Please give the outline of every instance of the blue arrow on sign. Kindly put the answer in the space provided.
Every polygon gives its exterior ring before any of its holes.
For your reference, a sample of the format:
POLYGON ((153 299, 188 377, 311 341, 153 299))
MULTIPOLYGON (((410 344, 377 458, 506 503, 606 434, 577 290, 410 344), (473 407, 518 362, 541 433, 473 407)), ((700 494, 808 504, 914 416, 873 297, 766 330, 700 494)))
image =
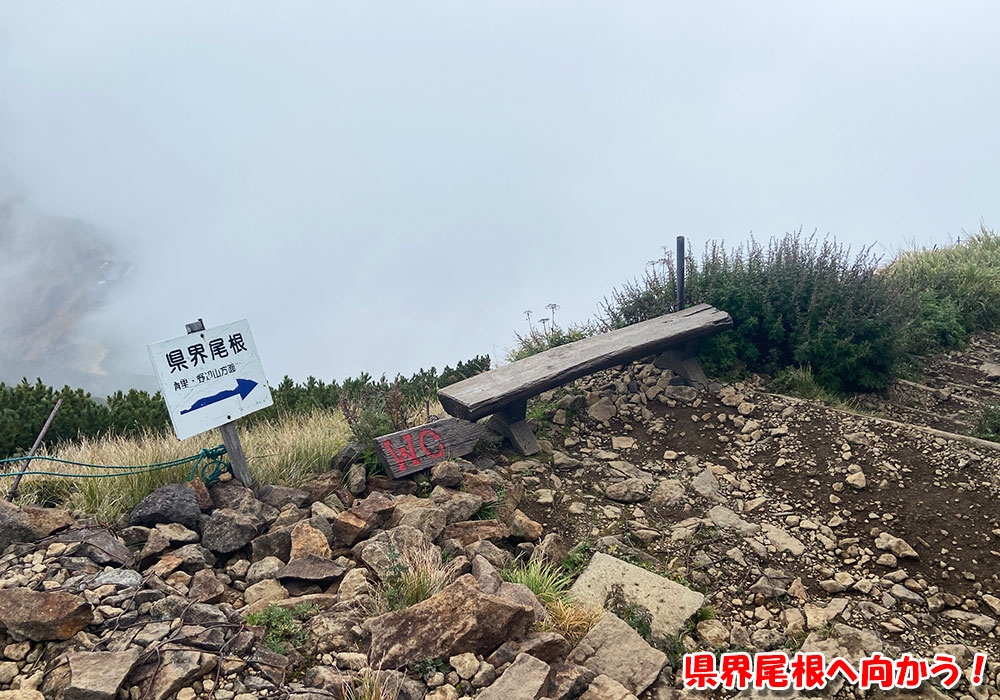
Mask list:
POLYGON ((190 408, 180 411, 182 415, 234 396, 239 395, 241 400, 245 400, 248 394, 259 384, 255 381, 246 379, 237 379, 237 388, 230 390, 226 390, 210 396, 199 399, 190 408))

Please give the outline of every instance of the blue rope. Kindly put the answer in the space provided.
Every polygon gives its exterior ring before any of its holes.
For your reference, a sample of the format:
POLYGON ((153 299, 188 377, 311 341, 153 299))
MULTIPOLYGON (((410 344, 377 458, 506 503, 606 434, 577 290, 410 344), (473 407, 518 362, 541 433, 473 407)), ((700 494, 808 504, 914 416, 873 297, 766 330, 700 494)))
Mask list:
MULTIPOLYGON (((148 465, 115 466, 107 465, 98 465, 44 456, 35 456, 30 459, 97 469, 111 470, 115 473, 103 474, 72 474, 38 470, 22 472, 24 476, 40 475, 73 478, 104 478, 149 473, 194 462, 189 479, 194 479, 200 468, 200 476, 208 485, 217 482, 222 474, 231 470, 229 462, 224 459, 227 450, 223 444, 214 448, 202 449, 200 453, 192 456, 148 465)), ((26 462, 26 457, 0 459, 0 466, 11 463, 26 462)), ((17 476, 18 472, 0 473, 0 478, 8 476, 17 476)))

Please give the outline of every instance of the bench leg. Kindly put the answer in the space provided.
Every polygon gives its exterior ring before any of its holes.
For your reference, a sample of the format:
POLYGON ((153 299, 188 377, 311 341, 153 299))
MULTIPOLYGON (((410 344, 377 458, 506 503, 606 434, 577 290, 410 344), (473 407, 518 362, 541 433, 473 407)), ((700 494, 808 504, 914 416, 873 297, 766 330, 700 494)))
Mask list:
POLYGON ((689 385, 701 389, 707 387, 709 382, 697 359, 697 343, 693 341, 687 343, 681 348, 676 348, 667 350, 657 357, 653 364, 660 369, 670 369, 685 380, 689 385))
POLYGON ((533 455, 541 451, 538 441, 526 422, 526 401, 522 400, 508 406, 501 411, 494 414, 488 423, 488 427, 507 438, 519 453, 525 456, 533 455))

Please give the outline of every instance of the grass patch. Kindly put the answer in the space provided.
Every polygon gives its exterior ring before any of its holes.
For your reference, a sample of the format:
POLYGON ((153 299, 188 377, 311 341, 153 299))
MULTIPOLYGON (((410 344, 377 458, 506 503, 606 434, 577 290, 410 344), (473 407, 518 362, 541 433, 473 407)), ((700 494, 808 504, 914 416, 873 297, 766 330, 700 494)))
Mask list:
POLYGON ((522 584, 529 588, 545 606, 559 600, 567 601, 572 580, 558 567, 547 565, 533 559, 526 564, 516 564, 501 571, 501 577, 509 582, 522 584))
POLYGON ((494 489, 496 495, 493 500, 484 502, 472 517, 473 520, 490 520, 496 518, 497 510, 498 506, 503 502, 506 491, 505 486, 501 484, 495 484, 494 489))
POLYGON ((557 599, 546 606, 548 615, 545 621, 539 626, 542 631, 555 631, 562 635, 573 645, 580 641, 600 620, 606 612, 599 607, 582 605, 566 599, 557 599))
POLYGON ((288 609, 272 604, 260 612, 249 614, 246 619, 247 623, 254 626, 261 626, 265 628, 264 643, 273 651, 279 654, 286 655, 292 649, 299 649, 304 644, 306 635, 302 622, 310 616, 314 607, 310 604, 304 604, 288 609))
POLYGON ((373 597, 373 616, 407 608, 431 597, 441 591, 455 579, 456 571, 454 567, 444 562, 439 549, 432 547, 411 549, 401 552, 390 545, 383 550, 390 563, 388 569, 375 589, 373 597))
POLYGON ((391 676, 369 668, 363 669, 352 683, 343 687, 343 700, 397 700, 400 694, 401 684, 391 676))
POLYGON ((588 540, 583 540, 570 550, 560 566, 569 578, 576 578, 585 569, 591 558, 595 550, 594 542, 588 540))
MULTIPOLYGON (((318 410, 305 414, 288 414, 273 422, 261 422, 238 430, 255 483, 300 486, 316 474, 329 469, 329 460, 349 439, 349 428, 339 412, 318 410)), ((166 484, 187 481, 191 473, 191 464, 154 472, 110 478, 62 478, 26 476, 20 487, 20 503, 43 501, 53 504, 56 498, 65 498, 60 503, 73 510, 80 510, 108 522, 129 511, 153 490, 166 484)), ((148 432, 135 437, 84 438, 48 451, 47 455, 78 462, 111 466, 142 465, 168 461, 196 454, 203 448, 215 447, 220 441, 219 435, 209 432, 179 442, 172 434, 148 432)), ((60 464, 58 471, 81 475, 94 472, 86 468, 60 464)), ((31 466, 41 471, 41 461, 31 466)))

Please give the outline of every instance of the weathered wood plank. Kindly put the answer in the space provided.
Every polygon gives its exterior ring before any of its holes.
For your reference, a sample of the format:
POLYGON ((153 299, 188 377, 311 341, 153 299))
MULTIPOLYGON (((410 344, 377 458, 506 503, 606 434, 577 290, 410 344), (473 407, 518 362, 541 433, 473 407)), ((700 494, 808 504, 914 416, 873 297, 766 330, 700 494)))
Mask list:
POLYGON ((526 399, 597 371, 656 353, 666 348, 720 332, 732 327, 732 320, 728 314, 705 303, 684 310, 554 348, 462 381, 439 390, 438 395, 445 410, 451 415, 473 420, 495 413, 510 403, 526 399))
POLYGON ((374 448, 388 475, 393 479, 429 468, 442 461, 471 453, 482 434, 482 426, 457 418, 448 418, 379 437, 374 440, 374 448))

